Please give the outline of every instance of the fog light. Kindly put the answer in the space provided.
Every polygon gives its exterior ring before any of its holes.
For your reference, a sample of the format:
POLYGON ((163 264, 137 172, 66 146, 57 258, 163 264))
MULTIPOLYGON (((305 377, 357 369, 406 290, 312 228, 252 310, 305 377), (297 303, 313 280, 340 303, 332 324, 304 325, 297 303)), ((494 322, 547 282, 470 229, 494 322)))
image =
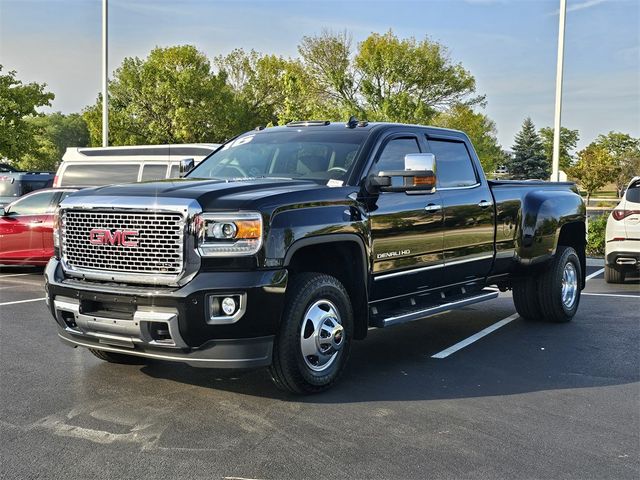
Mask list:
POLYGON ((227 315, 233 315, 235 312, 237 307, 236 303, 234 299, 230 297, 225 297, 222 301, 221 308, 222 306, 222 311, 227 315))

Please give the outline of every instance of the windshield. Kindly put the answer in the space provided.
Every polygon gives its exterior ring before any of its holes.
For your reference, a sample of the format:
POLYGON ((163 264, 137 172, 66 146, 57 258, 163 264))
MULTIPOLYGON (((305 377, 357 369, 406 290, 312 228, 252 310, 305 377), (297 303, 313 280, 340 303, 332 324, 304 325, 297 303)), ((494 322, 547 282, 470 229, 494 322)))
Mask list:
POLYGON ((221 149, 214 153, 188 174, 190 178, 236 179, 270 177, 300 178, 317 181, 337 180, 344 181, 354 162, 357 152, 367 135, 367 131, 355 131, 351 130, 341 131, 332 130, 316 131, 310 129, 323 127, 306 127, 289 131, 254 133, 245 134, 228 143, 221 149))

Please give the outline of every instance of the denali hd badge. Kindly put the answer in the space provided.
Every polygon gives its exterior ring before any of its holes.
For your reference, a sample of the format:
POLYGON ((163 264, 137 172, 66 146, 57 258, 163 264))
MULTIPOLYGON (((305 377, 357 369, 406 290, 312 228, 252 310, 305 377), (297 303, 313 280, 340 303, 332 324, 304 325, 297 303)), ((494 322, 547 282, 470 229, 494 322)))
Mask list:
POLYGON ((129 240, 129 237, 133 237, 139 235, 139 231, 127 230, 112 230, 95 228, 90 231, 89 238, 90 243, 94 245, 109 245, 129 247, 134 247, 138 245, 138 240, 129 240))
POLYGON ((410 255, 411 251, 407 249, 405 250, 388 252, 377 254, 375 258, 380 259, 410 255))

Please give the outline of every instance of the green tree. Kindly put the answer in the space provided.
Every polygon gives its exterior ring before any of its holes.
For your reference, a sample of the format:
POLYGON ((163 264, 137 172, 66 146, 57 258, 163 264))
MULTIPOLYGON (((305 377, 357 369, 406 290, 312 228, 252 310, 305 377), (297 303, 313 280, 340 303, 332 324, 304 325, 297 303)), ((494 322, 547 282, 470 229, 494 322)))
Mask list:
POLYGON ((615 173, 615 166, 614 161, 605 148, 594 142, 578 153, 578 162, 568 170, 569 175, 577 180, 582 190, 586 192, 586 202, 588 206, 592 194, 613 180, 615 173))
POLYGON ((213 61, 225 78, 233 93, 233 102, 229 107, 236 121, 235 129, 237 133, 261 125, 274 125, 313 116, 315 104, 310 86, 311 79, 300 61, 272 55, 262 55, 254 51, 246 52, 240 48, 225 56, 219 56, 213 61))
MULTIPOLYGON (((561 127, 560 132, 560 146, 559 165, 560 169, 566 172, 568 168, 572 165, 574 158, 571 152, 575 149, 579 140, 579 130, 572 130, 565 127, 561 127)), ((553 147, 554 129, 550 127, 543 127, 539 132, 544 148, 545 155, 549 164, 552 165, 553 153, 553 147)))
POLYGON ((28 122, 34 129, 36 133, 34 138, 36 146, 32 151, 22 156, 18 162, 19 167, 24 170, 52 171, 57 168, 67 147, 83 147, 89 145, 89 133, 86 123, 80 114, 75 113, 67 115, 58 112, 48 115, 30 118, 28 122))
POLYGON ((36 147, 35 139, 36 129, 33 125, 29 123, 29 119, 41 115, 37 110, 38 107, 49 106, 54 98, 54 94, 46 91, 46 84, 31 83, 25 84, 16 77, 17 71, 12 71, 2 74, 3 65, 0 65, 0 158, 6 158, 11 161, 15 161, 27 153, 33 151, 36 147))
MULTIPOLYGON (((122 64, 115 72, 109 86, 109 142, 117 145, 155 143, 220 142, 236 133, 237 128, 229 105, 233 104, 233 94, 223 74, 214 74, 211 70, 211 64, 205 55, 190 45, 153 49, 146 59, 125 58, 122 64)), ((101 136, 101 96, 96 103, 85 110, 84 117, 88 125, 93 144, 99 144, 101 136)))
POLYGON ((549 162, 544 152, 544 146, 536 130, 535 126, 530 118, 526 118, 520 131, 516 134, 514 146, 512 147, 513 155, 508 164, 509 173, 515 178, 522 179, 548 179, 550 173, 549 162))
POLYGON ((365 113, 360 103, 359 80, 359 75, 352 59, 352 36, 346 32, 334 33, 328 30, 323 30, 321 34, 316 36, 305 36, 298 47, 304 66, 310 77, 309 90, 315 97, 314 103, 331 114, 346 117, 354 114, 364 117, 365 113))
POLYGON ((472 108, 466 105, 458 104, 446 112, 440 114, 434 119, 433 124, 437 126, 461 130, 467 134, 472 142, 485 172, 493 172, 498 165, 504 162, 504 154, 497 140, 497 130, 494 122, 482 113, 474 112, 472 108))
POLYGON ((400 39, 390 31, 383 35, 373 33, 359 45, 359 50, 355 58, 362 106, 369 120, 380 120, 413 123, 429 123, 438 113, 458 104, 473 105, 484 103, 484 96, 473 96, 476 86, 474 77, 460 64, 452 63, 447 50, 444 46, 427 38, 418 42, 414 38, 400 39))
POLYGON ((630 180, 635 176, 640 174, 640 139, 636 138, 624 133, 611 131, 607 135, 602 134, 597 137, 595 143, 607 151, 614 164, 614 168, 613 181, 616 185, 617 190, 619 197, 627 186, 630 180))

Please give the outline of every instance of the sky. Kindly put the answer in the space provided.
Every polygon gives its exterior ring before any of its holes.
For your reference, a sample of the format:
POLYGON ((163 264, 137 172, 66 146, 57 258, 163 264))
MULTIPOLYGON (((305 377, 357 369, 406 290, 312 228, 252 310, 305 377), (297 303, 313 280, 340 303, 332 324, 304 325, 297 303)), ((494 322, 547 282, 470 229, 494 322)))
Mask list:
MULTIPOLYGON (((453 62, 459 62, 476 77, 478 93, 487 95, 487 107, 482 111, 497 123, 499 143, 509 149, 525 117, 530 116, 537 127, 552 126, 554 110, 559 0, 348 0, 247 1, 185 0, 109 0, 109 69, 115 69, 125 57, 145 57, 154 46, 192 44, 211 57, 229 52, 238 47, 286 56, 297 56, 297 46, 302 36, 320 33, 324 29, 351 32, 355 44, 374 32, 383 33, 391 29, 400 37, 430 38, 447 46, 453 62)), ((614 130, 640 137, 640 0, 569 0, 567 9, 562 125, 580 131, 580 147, 584 147, 599 134, 614 130)), ((5 70, 17 70, 20 80, 45 82, 56 96, 51 111, 77 112, 95 101, 101 86, 101 0, 0 0, 0 62, 5 70)))

